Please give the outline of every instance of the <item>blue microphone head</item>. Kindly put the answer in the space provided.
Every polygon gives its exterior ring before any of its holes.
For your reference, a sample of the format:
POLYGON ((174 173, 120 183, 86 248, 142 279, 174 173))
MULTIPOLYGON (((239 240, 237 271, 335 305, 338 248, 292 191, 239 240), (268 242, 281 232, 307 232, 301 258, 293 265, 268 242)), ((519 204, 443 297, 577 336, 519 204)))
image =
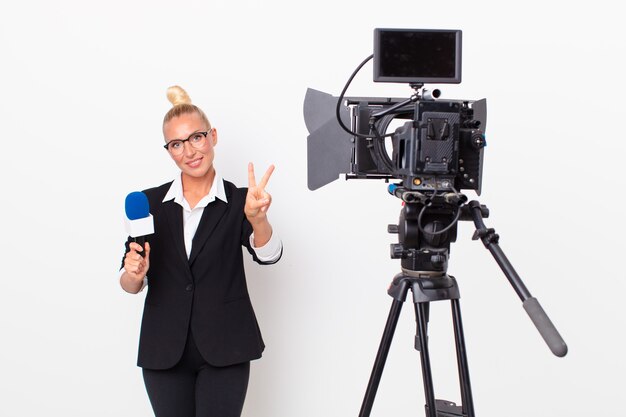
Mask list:
POLYGON ((142 192, 132 192, 128 194, 125 200, 125 207, 126 215, 129 220, 135 220, 144 218, 149 217, 149 204, 147 196, 142 192))

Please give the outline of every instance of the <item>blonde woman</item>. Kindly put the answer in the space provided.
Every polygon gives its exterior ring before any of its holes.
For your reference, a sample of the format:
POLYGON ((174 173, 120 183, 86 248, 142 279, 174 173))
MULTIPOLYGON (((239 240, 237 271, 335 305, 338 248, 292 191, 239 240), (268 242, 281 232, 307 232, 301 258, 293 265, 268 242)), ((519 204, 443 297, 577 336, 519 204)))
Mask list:
POLYGON ((146 388, 156 417, 240 417, 248 385, 250 361, 261 357, 264 345, 248 293, 243 262, 242 246, 246 248, 256 262, 263 264, 274 264, 282 256, 282 243, 274 233, 266 215, 273 199, 265 189, 274 168, 270 166, 260 181, 256 182, 253 164, 248 164, 248 188, 239 188, 222 178, 214 167, 214 151, 218 141, 218 134, 203 111, 193 104, 182 87, 169 87, 167 96, 173 106, 164 117, 163 126, 165 148, 182 173, 172 181, 146 191, 156 232, 146 238, 145 253, 140 254, 142 247, 128 239, 120 282, 123 289, 130 293, 137 293, 147 287, 139 345, 138 366, 142 367, 146 388))

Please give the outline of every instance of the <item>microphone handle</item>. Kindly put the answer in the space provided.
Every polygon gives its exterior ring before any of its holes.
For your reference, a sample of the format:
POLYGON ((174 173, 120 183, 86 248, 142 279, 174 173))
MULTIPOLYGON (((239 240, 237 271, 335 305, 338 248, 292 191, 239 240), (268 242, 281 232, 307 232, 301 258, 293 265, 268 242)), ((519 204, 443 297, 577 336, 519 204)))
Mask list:
POLYGON ((143 257, 144 257, 145 249, 145 236, 139 236, 134 238, 133 238, 135 243, 139 244, 141 246, 142 250, 141 252, 138 252, 139 255, 143 257))

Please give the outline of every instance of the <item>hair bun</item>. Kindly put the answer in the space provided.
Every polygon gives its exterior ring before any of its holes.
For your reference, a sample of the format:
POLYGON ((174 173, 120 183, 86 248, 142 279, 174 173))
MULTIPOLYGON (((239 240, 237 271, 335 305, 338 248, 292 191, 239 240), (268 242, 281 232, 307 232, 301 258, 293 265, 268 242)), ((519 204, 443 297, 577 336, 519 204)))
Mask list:
POLYGON ((171 102, 173 106, 184 104, 191 104, 191 100, 189 96, 185 90, 181 87, 177 85, 167 88, 167 99, 171 102))

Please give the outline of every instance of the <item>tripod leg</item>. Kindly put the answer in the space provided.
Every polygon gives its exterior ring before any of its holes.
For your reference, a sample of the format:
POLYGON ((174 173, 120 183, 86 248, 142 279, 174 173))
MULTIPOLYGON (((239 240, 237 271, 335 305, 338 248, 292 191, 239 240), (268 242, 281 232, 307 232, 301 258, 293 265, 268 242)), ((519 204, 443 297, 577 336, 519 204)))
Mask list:
POLYGON ((415 303, 415 309, 417 325, 417 333, 416 348, 419 342, 420 350, 420 355, 425 396, 426 397, 427 415, 429 417, 437 417, 437 412, 432 377, 427 336, 427 331, 428 313, 429 307, 428 303, 415 303))
POLYGON ((474 410, 469 373, 466 350, 462 325, 460 306, 458 298, 451 301, 456 346, 458 367, 462 402, 462 411, 464 416, 470 417, 474 417, 474 410))
MULTIPOLYGON (((424 314, 426 325, 427 326, 424 328, 424 332, 427 338, 428 335, 428 327, 429 317, 430 303, 426 302, 425 304, 424 302, 424 314)), ((415 348, 417 351, 421 351, 421 344, 419 336, 419 331, 420 330, 416 329, 415 344, 415 348)), ((415 311, 416 317, 416 323, 417 321, 417 310, 415 311)))
POLYGON ((385 362, 387 358, 392 339, 395 331, 402 306, 403 301, 394 298, 387 321, 369 382, 359 415, 359 417, 369 417, 370 415, 374 400, 381 378, 385 362))

